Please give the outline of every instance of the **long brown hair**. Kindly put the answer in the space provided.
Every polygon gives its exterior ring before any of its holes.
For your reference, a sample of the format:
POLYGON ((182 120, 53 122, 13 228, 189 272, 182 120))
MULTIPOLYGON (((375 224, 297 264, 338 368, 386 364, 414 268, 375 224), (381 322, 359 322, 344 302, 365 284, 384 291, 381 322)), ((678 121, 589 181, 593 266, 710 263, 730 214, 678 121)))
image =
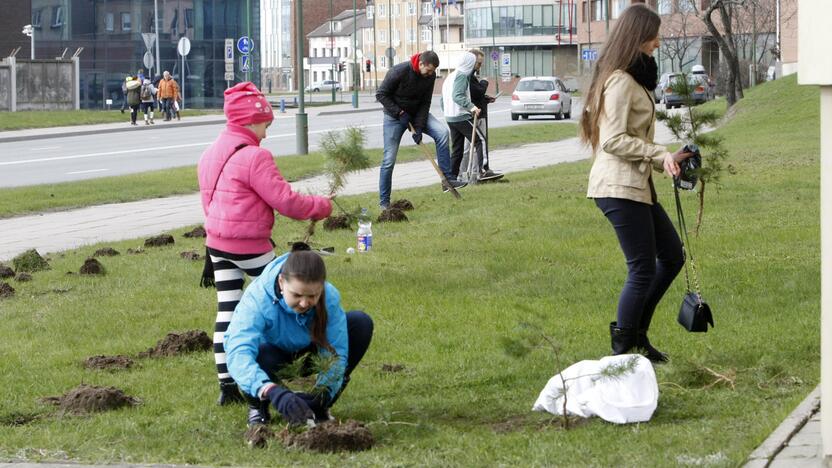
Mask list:
POLYGON ((334 350, 328 341, 326 335, 328 316, 326 305, 325 283, 326 277, 326 268, 323 260, 317 253, 307 250, 298 250, 289 254, 282 267, 281 274, 286 282, 293 279, 308 283, 321 283, 324 288, 315 307, 315 313, 310 334, 311 341, 320 348, 324 348, 334 354, 334 350))
POLYGON ((599 143, 599 133, 598 124, 600 116, 603 111, 603 88, 606 81, 615 70, 625 70, 641 53, 640 46, 644 43, 658 37, 661 20, 658 14, 650 8, 643 4, 633 4, 623 12, 612 29, 593 71, 591 82, 586 93, 585 108, 580 121, 580 139, 585 144, 591 145, 593 152, 597 150, 599 143))

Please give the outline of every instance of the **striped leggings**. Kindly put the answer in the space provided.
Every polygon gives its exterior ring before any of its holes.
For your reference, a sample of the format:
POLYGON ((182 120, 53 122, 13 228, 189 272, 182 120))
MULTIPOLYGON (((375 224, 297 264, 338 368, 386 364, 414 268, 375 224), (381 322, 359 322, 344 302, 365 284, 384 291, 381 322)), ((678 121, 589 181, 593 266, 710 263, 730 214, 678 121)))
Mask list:
POLYGON ((260 275, 265 267, 276 257, 273 251, 260 254, 233 254, 214 249, 207 248, 213 265, 218 305, 213 338, 213 347, 218 376, 220 383, 233 383, 233 380, 228 372, 223 341, 234 311, 242 296, 244 283, 244 273, 253 279, 260 275))

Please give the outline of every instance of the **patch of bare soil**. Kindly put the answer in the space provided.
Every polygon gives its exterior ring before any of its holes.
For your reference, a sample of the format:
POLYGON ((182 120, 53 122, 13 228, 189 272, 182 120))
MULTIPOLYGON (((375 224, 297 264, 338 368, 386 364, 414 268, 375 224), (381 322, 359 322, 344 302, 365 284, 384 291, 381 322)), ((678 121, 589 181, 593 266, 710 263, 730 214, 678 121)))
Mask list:
POLYGON ((0 426, 11 426, 13 427, 26 425, 31 423, 35 421, 40 418, 40 414, 30 413, 32 414, 22 413, 15 413, 0 415, 0 426))
POLYGON ((391 208, 395 208, 404 211, 409 211, 414 209, 414 205, 410 201, 406 199, 400 199, 395 201, 391 204, 391 208))
POLYGON ((15 295, 15 290, 12 286, 5 282, 0 282, 0 298, 9 298, 15 295))
POLYGON ((392 373, 396 373, 404 371, 406 369, 404 365, 398 364, 388 364, 384 363, 386 364, 382 364, 381 369, 382 372, 392 373))
POLYGON ((337 216, 330 216, 324 220, 323 226, 326 231, 331 231, 341 229, 351 229, 351 220, 349 216, 345 215, 339 215, 337 216))
POLYGON ((120 255, 120 252, 110 247, 106 247, 97 250, 94 252, 93 257, 106 256, 111 257, 120 255))
POLYGON ((400 209, 391 207, 386 210, 382 211, 377 220, 379 222, 399 222, 408 221, 408 219, 404 212, 400 209))
POLYGON ((84 367, 88 369, 105 370, 109 370, 128 369, 133 366, 134 362, 131 358, 123 355, 108 356, 102 355, 88 357, 84 362, 84 367))
POLYGON ((15 276, 15 271, 10 267, 6 265, 2 264, 0 264, 0 279, 10 278, 11 277, 15 276))
POLYGON ((180 253, 180 257, 186 260, 195 261, 203 260, 205 258, 197 252, 195 251, 185 251, 180 253))
POLYGON ((166 337, 158 342, 154 348, 149 348, 146 352, 139 353, 139 357, 159 357, 174 356, 187 353, 199 351, 206 351, 211 349, 213 344, 211 338, 203 330, 192 330, 182 333, 168 333, 166 337))
POLYGON ((183 237, 190 238, 205 238, 207 234, 206 233, 205 229, 201 226, 199 226, 190 231, 183 234, 183 237))
POLYGON ((288 429, 281 431, 278 436, 286 447, 321 452, 362 451, 370 449, 375 444, 375 440, 371 432, 363 423, 352 420, 348 420, 342 423, 338 421, 327 421, 299 433, 295 433, 288 429))
POLYGON ((265 448, 269 440, 276 439, 275 434, 267 425, 261 424, 257 424, 248 428, 245 433, 244 438, 248 446, 252 448, 265 448))
POLYGON ((120 408, 126 406, 135 406, 141 402, 137 398, 127 395, 121 390, 114 387, 99 387, 82 384, 77 387, 58 397, 47 397, 42 399, 41 402, 52 404, 58 406, 62 413, 83 414, 106 411, 120 408))
POLYGON ((87 258, 84 263, 81 267, 79 271, 80 275, 102 275, 106 274, 106 270, 102 264, 98 260, 94 258, 87 258))
POLYGON ((51 269, 48 263, 35 249, 31 249, 17 256, 12 260, 14 267, 18 272, 22 271, 27 272, 34 272, 51 269))
POLYGON ((164 234, 162 235, 156 236, 146 239, 144 243, 144 247, 158 247, 167 245, 171 245, 175 243, 174 237, 168 234, 164 234))
POLYGON ((31 274, 23 272, 21 272, 15 277, 15 281, 20 282, 27 282, 32 280, 33 278, 31 274))

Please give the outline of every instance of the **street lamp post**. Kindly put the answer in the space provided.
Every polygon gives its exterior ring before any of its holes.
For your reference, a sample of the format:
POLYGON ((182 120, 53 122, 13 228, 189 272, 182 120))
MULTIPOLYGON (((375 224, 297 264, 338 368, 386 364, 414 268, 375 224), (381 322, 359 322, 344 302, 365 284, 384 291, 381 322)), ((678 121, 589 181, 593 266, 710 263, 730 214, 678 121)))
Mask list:
POLYGON ((298 75, 299 107, 296 116, 296 139, 297 153, 303 155, 308 154, 308 121, 304 103, 304 66, 303 68, 304 52, 303 17, 303 0, 296 1, 296 16, 297 66, 296 71, 298 75))
MULTIPOLYGON (((495 33, 495 29, 493 23, 494 14, 493 5, 493 0, 490 0, 490 10, 489 12, 491 24, 492 44, 492 52, 497 51, 496 44, 495 33)), ((499 84, 500 78, 499 74, 500 68, 500 58, 498 58, 498 63, 494 70, 495 76, 494 83, 495 81, 495 94, 499 94, 499 84)))
POLYGON ((31 48, 31 55, 30 53, 31 60, 35 60, 35 46, 34 29, 33 25, 30 24, 23 27, 22 33, 30 37, 31 43, 30 50, 31 48))
POLYGON ((353 108, 358 108, 358 83, 357 76, 358 78, 357 61, 357 23, 356 0, 353 0, 353 23, 354 27, 353 36, 353 69, 352 73, 353 79, 353 89, 352 104, 353 108))

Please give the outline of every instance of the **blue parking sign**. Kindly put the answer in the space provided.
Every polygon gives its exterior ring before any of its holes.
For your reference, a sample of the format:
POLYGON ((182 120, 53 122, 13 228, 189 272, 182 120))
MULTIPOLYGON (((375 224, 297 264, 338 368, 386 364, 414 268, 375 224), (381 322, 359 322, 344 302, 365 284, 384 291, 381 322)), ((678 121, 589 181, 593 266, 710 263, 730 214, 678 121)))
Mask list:
POLYGON ((254 48, 254 44, 252 40, 247 36, 243 36, 238 39, 237 43, 237 47, 238 51, 242 54, 251 54, 254 48))

